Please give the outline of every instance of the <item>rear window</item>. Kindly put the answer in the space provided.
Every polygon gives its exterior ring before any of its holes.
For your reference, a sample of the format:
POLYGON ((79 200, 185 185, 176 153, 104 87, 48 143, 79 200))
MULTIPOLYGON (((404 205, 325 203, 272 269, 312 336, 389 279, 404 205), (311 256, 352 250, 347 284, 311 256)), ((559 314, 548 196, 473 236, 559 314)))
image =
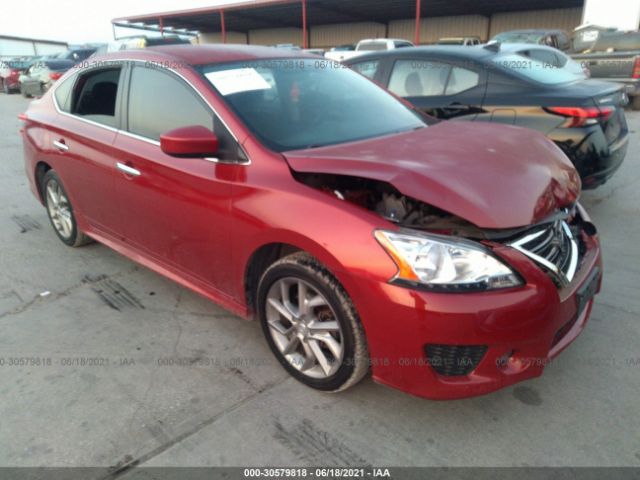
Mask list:
POLYGON ((548 59, 543 60, 540 55, 536 55, 528 56, 524 54, 503 54, 495 57, 492 61, 498 68, 539 83, 548 84, 559 84, 572 82, 580 79, 584 79, 585 75, 580 66, 572 60, 555 58, 554 60, 548 59), (560 65, 564 60, 564 66, 560 65))
POLYGON ((539 43, 545 34, 538 32, 507 32, 505 33, 499 34, 494 37, 494 40, 501 43, 539 43))
POLYGON ((358 51, 380 51, 387 50, 387 46, 386 42, 372 42, 368 43, 360 44, 357 48, 358 51))

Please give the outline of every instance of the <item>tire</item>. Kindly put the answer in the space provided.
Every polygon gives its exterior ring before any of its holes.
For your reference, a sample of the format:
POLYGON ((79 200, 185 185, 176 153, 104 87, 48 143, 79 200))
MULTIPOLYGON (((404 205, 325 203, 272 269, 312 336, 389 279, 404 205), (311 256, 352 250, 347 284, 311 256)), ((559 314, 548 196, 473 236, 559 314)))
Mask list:
POLYGON ((270 348, 285 370, 302 383, 315 389, 330 392, 342 391, 356 384, 369 372, 369 361, 365 334, 354 306, 344 289, 330 272, 314 258, 302 251, 280 259, 266 270, 260 280, 257 293, 257 309, 263 331, 270 348), (299 308, 300 291, 306 300, 304 308, 299 308))
POLYGON ((44 176, 42 180, 41 188, 47 213, 52 226, 56 234, 61 241, 68 246, 73 247, 79 247, 92 242, 93 240, 82 232, 77 225, 72 206, 62 182, 57 174, 54 170, 49 170, 44 176))
POLYGON ((631 97, 631 109, 635 111, 640 110, 640 95, 636 96, 631 97))

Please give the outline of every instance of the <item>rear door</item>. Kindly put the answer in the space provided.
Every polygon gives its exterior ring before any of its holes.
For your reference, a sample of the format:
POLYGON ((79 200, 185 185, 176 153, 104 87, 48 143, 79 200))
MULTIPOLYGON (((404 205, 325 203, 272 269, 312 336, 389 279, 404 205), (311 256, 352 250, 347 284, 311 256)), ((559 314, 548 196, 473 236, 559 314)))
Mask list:
POLYGON ((193 280, 205 283, 222 291, 228 291, 230 287, 230 234, 231 184, 246 161, 236 140, 192 86, 168 69, 145 67, 143 63, 137 63, 132 67, 129 81, 125 129, 118 134, 115 144, 118 151, 116 191, 122 215, 127 242, 157 262, 179 270, 193 280), (193 125, 201 125, 213 130, 219 139, 221 148, 217 159, 189 158, 178 158, 167 155, 161 151, 159 141, 161 134, 174 129, 193 125))
POLYGON ((482 103, 486 88, 486 73, 472 62, 450 61, 434 58, 417 57, 396 59, 390 69, 386 83, 387 88, 395 94, 404 98, 426 113, 441 119, 474 120, 476 116, 481 110, 482 103))
POLYGON ((119 118, 120 114, 119 101, 122 94, 122 67, 117 67, 88 69, 65 79, 55 87, 54 98, 59 114, 55 123, 50 126, 50 151, 56 155, 54 167, 61 176, 75 207, 81 214, 81 219, 89 223, 90 229, 116 236, 120 229, 118 212, 114 194, 114 173, 116 158, 113 143, 120 124, 119 118))

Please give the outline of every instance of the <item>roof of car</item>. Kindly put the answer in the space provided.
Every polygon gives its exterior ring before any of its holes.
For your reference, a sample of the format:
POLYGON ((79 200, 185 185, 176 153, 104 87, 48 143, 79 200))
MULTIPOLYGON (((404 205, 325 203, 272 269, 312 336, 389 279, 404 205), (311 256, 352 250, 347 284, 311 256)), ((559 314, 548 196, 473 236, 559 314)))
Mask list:
POLYGON ((228 44, 224 45, 217 44, 207 45, 167 45, 150 47, 146 49, 134 49, 115 52, 99 57, 106 60, 111 59, 133 58, 150 59, 155 60, 160 58, 192 65, 200 65, 266 59, 299 58, 317 58, 316 56, 297 50, 285 48, 265 47, 261 46, 228 44))
POLYGON ((563 52, 551 47, 524 43, 507 43, 501 44, 497 43, 495 48, 488 48, 492 45, 475 45, 471 46, 453 45, 435 45, 421 46, 408 49, 398 49, 385 51, 373 52, 344 60, 342 63, 349 64, 359 63, 371 58, 378 58, 387 56, 396 57, 420 57, 421 54, 428 54, 434 56, 438 56, 463 59, 468 60, 486 61, 502 53, 511 53, 521 51, 534 49, 539 50, 547 50, 555 53, 564 55, 563 52))
POLYGON ((479 60, 483 58, 496 55, 498 52, 493 51, 486 48, 482 45, 467 46, 457 45, 430 45, 426 46, 421 46, 410 48, 373 52, 357 56, 343 61, 346 64, 359 63, 369 58, 373 58, 389 56, 396 57, 414 57, 423 54, 439 55, 451 57, 457 57, 467 59, 471 58, 479 60))
POLYGON ((558 33, 565 33, 565 31, 560 29, 521 29, 517 30, 512 30, 499 33, 498 35, 505 34, 516 34, 520 33, 531 34, 558 33))

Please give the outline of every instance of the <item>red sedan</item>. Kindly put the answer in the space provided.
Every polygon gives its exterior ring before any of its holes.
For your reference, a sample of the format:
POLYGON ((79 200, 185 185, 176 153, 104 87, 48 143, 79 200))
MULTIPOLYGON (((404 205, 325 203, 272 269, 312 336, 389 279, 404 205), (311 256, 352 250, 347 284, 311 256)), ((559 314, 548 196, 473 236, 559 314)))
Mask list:
POLYGON ((579 204, 580 178, 564 154, 540 133, 513 127, 448 122, 436 123, 350 69, 296 51, 248 46, 174 46, 112 54, 68 73, 41 99, 33 102, 22 117, 26 168, 32 191, 45 206, 58 238, 74 248, 94 239, 201 294, 243 317, 258 317, 272 352, 291 375, 308 386, 327 391, 344 390, 371 372, 375 380, 418 396, 443 399, 483 394, 541 374, 546 364, 578 336, 585 326, 601 281, 601 256, 596 230, 579 204))

